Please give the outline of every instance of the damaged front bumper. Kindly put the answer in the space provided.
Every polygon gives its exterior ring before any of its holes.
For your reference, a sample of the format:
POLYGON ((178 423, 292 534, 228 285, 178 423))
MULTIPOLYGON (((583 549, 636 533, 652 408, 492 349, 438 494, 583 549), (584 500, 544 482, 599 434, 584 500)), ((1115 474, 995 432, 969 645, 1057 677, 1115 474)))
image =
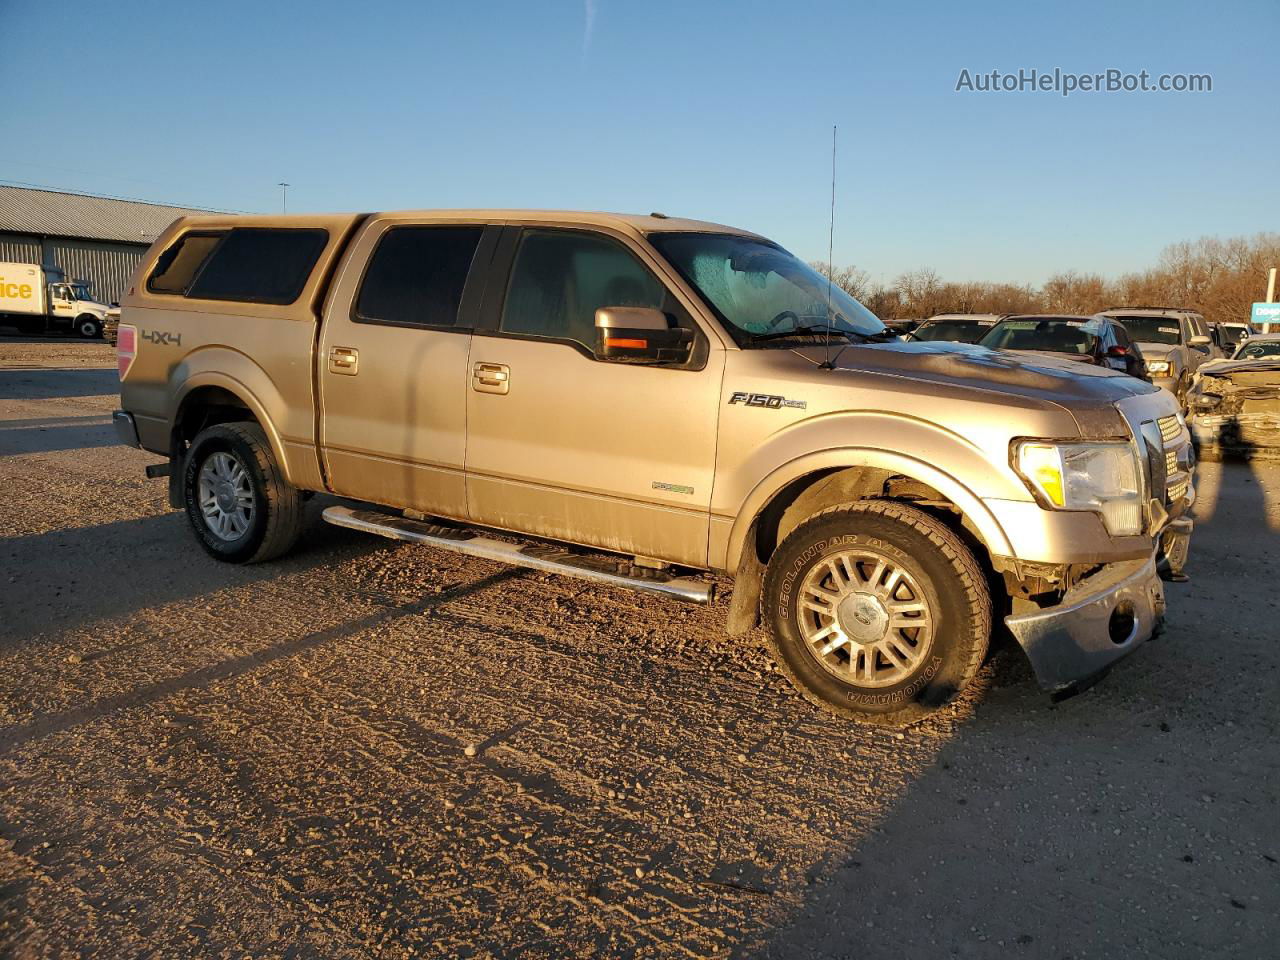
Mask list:
POLYGON ((1055 694, 1067 694, 1086 685, 1151 637, 1163 620, 1165 605, 1163 585, 1157 570, 1155 556, 1146 559, 1114 564, 1066 593, 1061 604, 1031 613, 1006 617, 1005 622, 1028 657, 1041 688, 1055 694))
POLYGON ((1041 688, 1058 696, 1067 696, 1088 686, 1115 663, 1152 637, 1163 622, 1165 607, 1163 579, 1179 579, 1187 557, 1192 526, 1190 518, 1180 518, 1169 523, 1161 533, 1157 548, 1149 558, 1112 564, 1068 590, 1059 604, 1032 613, 1009 616, 1004 621, 1026 654, 1041 688))

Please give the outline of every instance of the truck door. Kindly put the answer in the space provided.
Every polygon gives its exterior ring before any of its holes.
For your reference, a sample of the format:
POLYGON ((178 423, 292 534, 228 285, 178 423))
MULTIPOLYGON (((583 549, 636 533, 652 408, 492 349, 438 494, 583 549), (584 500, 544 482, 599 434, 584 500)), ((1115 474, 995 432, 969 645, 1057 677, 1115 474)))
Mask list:
POLYGON ((390 217, 371 220, 357 239, 328 304, 319 343, 318 366, 321 448, 331 489, 341 495, 453 518, 465 518, 464 458, 468 347, 486 266, 501 228, 475 223, 426 222, 390 217))
POLYGON ((718 406, 724 359, 723 348, 702 330, 645 259, 653 256, 625 238, 587 230, 532 227, 508 230, 496 256, 483 317, 471 344, 467 389, 468 431, 466 466, 468 500, 472 519, 485 525, 691 565, 706 565, 718 406), (604 306, 654 306, 695 331, 692 361, 680 366, 596 360, 594 312, 604 306))
POLYGON ((64 283, 50 284, 49 316, 70 323, 74 318, 76 311, 76 305, 71 293, 69 285, 64 283))

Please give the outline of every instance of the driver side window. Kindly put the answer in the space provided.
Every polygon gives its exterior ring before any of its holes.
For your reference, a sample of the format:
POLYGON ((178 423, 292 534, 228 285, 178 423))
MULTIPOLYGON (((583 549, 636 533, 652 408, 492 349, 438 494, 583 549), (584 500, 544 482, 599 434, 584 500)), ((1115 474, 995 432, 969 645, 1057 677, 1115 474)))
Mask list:
POLYGON ((664 309, 666 290, 656 277, 622 245, 601 236, 570 231, 530 230, 524 233, 513 268, 500 326, 502 332, 542 338, 573 341, 592 351, 595 343, 595 311, 602 306, 628 306, 664 309))

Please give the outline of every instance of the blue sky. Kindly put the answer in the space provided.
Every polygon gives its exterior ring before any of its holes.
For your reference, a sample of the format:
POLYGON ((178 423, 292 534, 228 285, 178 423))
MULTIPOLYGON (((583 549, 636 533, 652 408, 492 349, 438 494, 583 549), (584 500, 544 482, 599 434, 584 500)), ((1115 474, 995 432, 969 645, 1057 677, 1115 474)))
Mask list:
POLYGON ((434 2, 180 3, 0 0, 7 52, 0 64, 7 136, 0 138, 0 178, 122 196, 250 211, 279 210, 278 181, 289 180, 291 211, 516 205, 672 213, 729 222, 768 234, 809 260, 826 256, 831 125, 839 126, 835 259, 887 280, 905 270, 928 265, 948 279, 1037 282, 1064 268, 1115 274, 1149 265, 1169 241, 1280 229, 1279 3, 1262 2, 992 3, 818 3, 577 0, 434 2), (958 73, 1058 68, 1080 74, 1106 70, 1212 74, 1212 93, 956 93, 958 73))

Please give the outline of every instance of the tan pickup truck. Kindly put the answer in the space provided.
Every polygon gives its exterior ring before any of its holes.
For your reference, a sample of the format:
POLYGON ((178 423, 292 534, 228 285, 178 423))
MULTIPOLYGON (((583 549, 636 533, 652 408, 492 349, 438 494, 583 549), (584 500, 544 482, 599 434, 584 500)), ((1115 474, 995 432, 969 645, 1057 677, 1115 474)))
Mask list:
POLYGON ((270 560, 295 544, 312 491, 359 502, 324 508, 324 520, 348 528, 696 602, 709 602, 716 579, 734 578, 727 627, 736 636, 763 622, 779 667, 813 703, 848 716, 898 724, 925 715, 974 677, 1001 622, 1024 648, 1043 688, 1062 694, 1080 688, 1153 635, 1164 614, 1162 578, 1179 579, 1190 536, 1192 447, 1174 398, 1146 383, 1102 368, 957 344, 896 342, 868 310, 773 242, 744 230, 668 217, 520 211, 435 211, 354 215, 181 218, 154 243, 123 302, 118 346, 123 409, 115 415, 122 440, 167 457, 149 473, 169 476, 171 504, 186 511, 200 545, 230 563, 270 560))

